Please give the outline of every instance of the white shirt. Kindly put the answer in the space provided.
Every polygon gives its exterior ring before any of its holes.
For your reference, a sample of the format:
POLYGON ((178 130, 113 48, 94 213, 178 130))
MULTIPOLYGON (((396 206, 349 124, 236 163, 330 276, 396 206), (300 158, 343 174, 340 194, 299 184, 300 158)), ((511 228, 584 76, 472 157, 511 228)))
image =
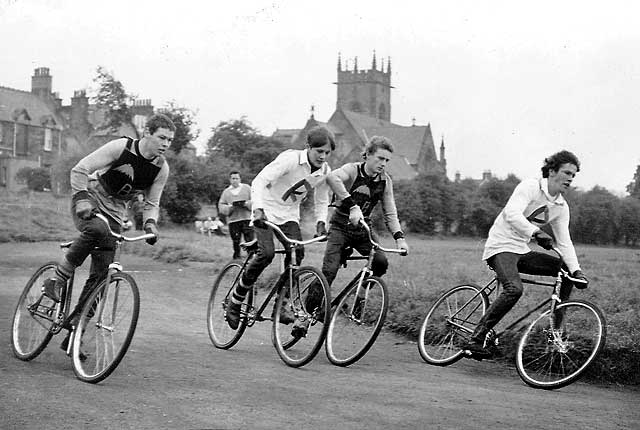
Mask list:
POLYGON ((492 256, 501 252, 510 252, 518 254, 525 254, 531 251, 528 245, 534 232, 542 226, 549 224, 553 231, 558 249, 562 252, 565 263, 571 272, 580 269, 574 247, 569 234, 569 206, 562 195, 551 196, 548 191, 548 183, 547 178, 542 179, 527 179, 518 184, 506 205, 497 217, 490 230, 482 258, 486 260, 492 256), (531 221, 527 220, 534 212, 538 212, 531 221))
POLYGON ((328 164, 324 162, 321 167, 312 173, 307 154, 307 149, 303 150, 287 150, 280 154, 255 177, 251 185, 251 193, 252 209, 263 209, 268 220, 280 225, 289 221, 300 222, 300 203, 310 190, 314 189, 316 221, 326 221, 329 201, 329 189, 326 183, 326 176, 331 170, 328 164))

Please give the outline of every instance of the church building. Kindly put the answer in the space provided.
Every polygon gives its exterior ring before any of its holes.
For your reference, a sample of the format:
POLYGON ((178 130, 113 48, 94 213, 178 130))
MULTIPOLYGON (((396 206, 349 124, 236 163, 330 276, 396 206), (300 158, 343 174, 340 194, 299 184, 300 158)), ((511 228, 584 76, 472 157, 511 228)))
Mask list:
POLYGON ((312 108, 311 116, 301 130, 279 129, 272 135, 294 148, 304 148, 307 131, 317 125, 324 125, 335 134, 337 147, 328 161, 332 167, 336 168, 347 162, 361 161, 364 147, 371 137, 377 135, 389 138, 394 146, 393 158, 386 169, 394 179, 409 180, 420 174, 446 175, 445 142, 441 139, 439 160, 437 156, 430 125, 419 125, 403 126, 391 122, 391 81, 391 61, 389 57, 385 65, 383 59, 379 67, 374 51, 370 70, 359 70, 357 56, 353 61, 353 69, 343 68, 341 56, 338 56, 337 69, 337 98, 335 111, 325 123, 316 119, 312 108))

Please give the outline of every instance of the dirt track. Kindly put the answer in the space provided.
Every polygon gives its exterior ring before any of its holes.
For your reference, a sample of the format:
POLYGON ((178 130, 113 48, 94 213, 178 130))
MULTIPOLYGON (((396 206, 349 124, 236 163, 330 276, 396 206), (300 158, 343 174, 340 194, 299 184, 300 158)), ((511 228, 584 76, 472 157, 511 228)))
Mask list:
POLYGON ((330 364, 322 352, 313 362, 301 369, 292 369, 282 363, 271 344, 268 323, 257 324, 248 330, 239 344, 229 351, 218 350, 211 345, 206 330, 205 319, 212 265, 193 265, 185 267, 160 263, 144 258, 125 256, 125 268, 133 272, 141 290, 141 316, 131 348, 120 366, 107 380, 97 385, 82 383, 74 377, 71 362, 58 347, 61 337, 54 338, 44 353, 33 361, 25 363, 13 358, 10 343, 10 328, 14 305, 27 278, 35 268, 56 254, 55 244, 0 244, 0 425, 1 429, 48 428, 79 429, 89 428, 209 429, 258 428, 333 428, 520 429, 640 429, 640 390, 577 383, 552 392, 531 389, 521 382, 515 370, 496 363, 464 360, 448 368, 431 367, 422 361, 414 343, 385 333, 364 359, 349 368, 339 368, 330 364))

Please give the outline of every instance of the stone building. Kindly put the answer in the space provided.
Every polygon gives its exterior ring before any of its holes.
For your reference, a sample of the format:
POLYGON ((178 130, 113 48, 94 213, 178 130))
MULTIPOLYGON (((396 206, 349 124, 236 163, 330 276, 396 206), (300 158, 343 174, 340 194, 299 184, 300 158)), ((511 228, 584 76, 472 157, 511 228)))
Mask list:
POLYGON ((85 90, 75 90, 70 105, 63 105, 58 93, 53 92, 52 77, 48 68, 40 67, 35 69, 31 82, 31 92, 0 86, 0 189, 16 190, 23 187, 16 179, 16 174, 22 167, 50 167, 57 157, 68 151, 76 150, 86 152, 103 144, 112 139, 125 135, 136 138, 142 135, 147 118, 153 114, 154 110, 150 100, 136 100, 131 107, 132 111, 132 123, 123 125, 115 132, 102 127, 105 121, 105 109, 90 103, 85 90))
POLYGON ((374 52, 370 70, 359 70, 356 56, 351 70, 343 67, 339 54, 337 66, 337 89, 336 110, 326 122, 316 120, 312 107, 311 115, 302 129, 278 129, 272 136, 293 148, 304 148, 306 136, 309 129, 317 125, 324 125, 335 134, 337 146, 329 161, 332 167, 338 167, 344 163, 362 160, 362 153, 365 145, 371 137, 376 135, 388 137, 393 142, 395 150, 387 171, 396 179, 411 179, 418 175, 427 173, 441 175, 446 175, 446 164, 444 138, 441 139, 438 159, 430 125, 419 125, 403 126, 391 122, 391 71, 391 60, 382 61, 379 67, 374 52))

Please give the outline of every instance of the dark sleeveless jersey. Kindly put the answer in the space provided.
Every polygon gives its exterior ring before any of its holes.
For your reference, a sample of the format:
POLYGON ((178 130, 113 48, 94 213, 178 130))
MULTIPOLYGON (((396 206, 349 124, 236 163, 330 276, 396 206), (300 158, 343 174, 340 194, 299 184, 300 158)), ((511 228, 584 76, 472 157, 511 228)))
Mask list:
MULTIPOLYGON (((364 162, 357 165, 357 175, 348 191, 355 204, 359 206, 365 218, 369 218, 371 213, 379 201, 383 199, 386 186, 386 181, 383 175, 368 176, 364 170, 364 162)), ((337 210, 344 214, 349 214, 349 208, 341 206, 337 210)))
POLYGON ((129 200, 138 193, 150 187, 154 182, 164 163, 164 158, 159 156, 152 160, 148 160, 141 155, 139 151, 139 140, 134 140, 127 137, 127 143, 125 148, 117 160, 112 164, 110 168, 101 174, 98 179, 105 191, 115 198, 123 200, 129 200))

